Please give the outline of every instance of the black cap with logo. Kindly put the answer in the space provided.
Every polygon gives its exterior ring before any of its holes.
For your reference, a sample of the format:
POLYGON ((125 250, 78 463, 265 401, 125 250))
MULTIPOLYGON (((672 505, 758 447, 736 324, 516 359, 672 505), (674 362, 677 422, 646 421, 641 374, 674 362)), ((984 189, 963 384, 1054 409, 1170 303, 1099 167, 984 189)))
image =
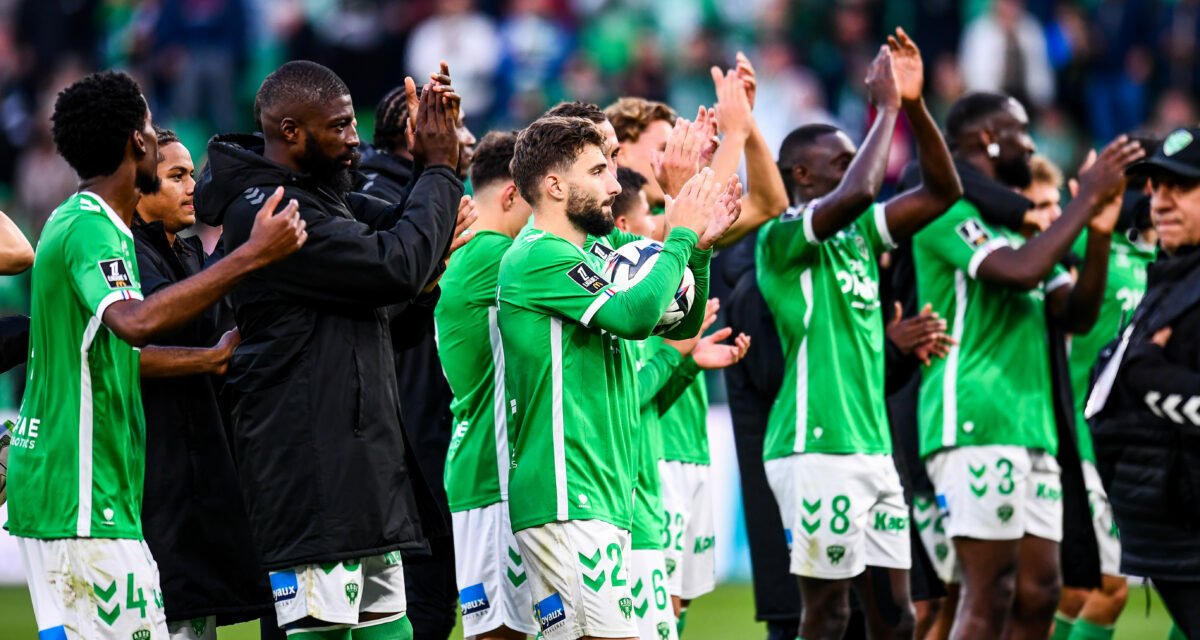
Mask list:
POLYGON ((1200 179, 1200 128, 1184 128, 1171 133, 1153 155, 1131 165, 1127 168, 1126 173, 1130 175, 1148 175, 1166 172, 1190 179, 1200 179))

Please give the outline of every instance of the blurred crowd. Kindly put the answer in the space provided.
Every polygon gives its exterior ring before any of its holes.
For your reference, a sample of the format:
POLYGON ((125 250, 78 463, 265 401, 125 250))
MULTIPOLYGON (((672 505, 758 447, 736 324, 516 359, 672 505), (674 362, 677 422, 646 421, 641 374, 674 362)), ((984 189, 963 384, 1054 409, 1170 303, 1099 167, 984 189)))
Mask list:
MULTIPOLYGON (((666 101, 685 115, 712 101, 711 64, 728 66, 739 49, 754 61, 760 77, 756 119, 773 149, 794 126, 811 121, 831 121, 851 132, 863 132, 870 118, 861 79, 887 26, 904 25, 921 45, 929 69, 928 100, 940 122, 948 105, 967 90, 999 89, 1018 97, 1029 107, 1040 150, 1061 166, 1073 167, 1090 146, 1124 131, 1147 130, 1160 134, 1198 120, 1194 95, 1200 76, 1200 0, 757 0, 178 0, 0 0, 0 204, 34 239, 51 210, 76 188, 74 174, 55 153, 47 121, 56 92, 92 68, 115 67, 131 71, 146 90, 156 121, 171 125, 198 157, 212 133, 252 129, 253 97, 261 78, 285 59, 312 59, 333 68, 352 89, 363 139, 369 142, 375 102, 406 75, 419 76, 445 58, 464 97, 463 108, 471 128, 520 127, 561 99, 574 99, 605 105, 621 94, 666 101)), ((22 308, 19 292, 0 292, 0 307, 22 308)), ((893 178, 909 158, 904 144, 897 144, 893 178)))

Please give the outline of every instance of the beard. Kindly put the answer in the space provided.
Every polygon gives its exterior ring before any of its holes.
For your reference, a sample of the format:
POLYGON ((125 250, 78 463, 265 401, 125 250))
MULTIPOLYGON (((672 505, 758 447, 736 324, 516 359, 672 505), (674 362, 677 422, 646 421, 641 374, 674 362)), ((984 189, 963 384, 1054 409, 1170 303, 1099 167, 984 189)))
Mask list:
POLYGON ((1031 184, 1033 177, 1028 158, 1022 154, 1012 158, 997 158, 995 168, 997 179, 1007 186, 1023 190, 1031 184))
POLYGON ((325 154, 310 135, 306 139, 304 153, 300 163, 303 170, 311 175, 322 185, 329 188, 339 194, 349 193, 353 186, 353 172, 357 170, 361 163, 361 153, 354 149, 335 157, 330 157, 325 154), (351 161, 349 167, 343 163, 347 160, 351 161))
POLYGON ((577 228, 590 235, 598 237, 609 235, 616 224, 611 212, 605 213, 604 206, 611 206, 615 198, 611 198, 604 202, 595 197, 590 197, 575 187, 569 187, 566 214, 568 220, 577 228))

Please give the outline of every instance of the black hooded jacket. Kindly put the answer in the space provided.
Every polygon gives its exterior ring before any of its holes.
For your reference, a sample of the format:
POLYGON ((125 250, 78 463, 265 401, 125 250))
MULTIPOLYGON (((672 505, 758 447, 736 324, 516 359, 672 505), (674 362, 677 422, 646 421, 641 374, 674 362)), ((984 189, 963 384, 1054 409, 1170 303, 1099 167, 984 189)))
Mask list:
MULTIPOLYGON (((217 615, 219 624, 231 624, 259 617, 272 611, 271 590, 251 542, 251 535, 217 392, 218 379, 201 374, 169 378, 143 378, 141 384, 146 423, 146 472, 143 517, 144 535, 158 566, 168 622, 217 615)), ((178 238, 169 245, 162 222, 145 223, 136 218, 132 227, 143 293, 147 296, 202 271, 207 259, 199 238, 178 238)), ((224 301, 154 344, 162 346, 210 347, 233 325, 232 313, 224 301)))
POLYGON ((375 196, 388 203, 402 203, 407 197, 407 186, 411 184, 414 174, 419 172, 413 161, 393 154, 384 152, 371 145, 363 151, 363 158, 359 172, 355 176, 354 191, 375 196))
MULTIPOLYGON (((1107 491, 1121 537, 1122 555, 1121 569, 1125 573, 1169 580, 1200 581, 1200 247, 1189 247, 1150 265, 1146 295, 1134 315, 1127 343, 1113 386, 1101 413, 1090 419, 1098 470, 1107 491), (1165 348, 1150 341, 1164 326, 1173 329, 1165 348)), ((1103 370, 1120 339, 1103 351, 1093 374, 1103 370)))
POLYGON ((197 189, 196 204, 210 225, 223 223, 225 248, 231 253, 248 240, 256 213, 276 186, 285 186, 285 201, 294 197, 307 224, 308 242, 298 252, 247 277, 231 295, 242 340, 231 361, 227 383, 231 392, 235 455, 255 540, 267 569, 358 558, 397 549, 423 549, 422 515, 437 520, 437 513, 419 514, 433 502, 405 440, 397 392, 387 305, 420 300, 422 288, 444 268, 441 258, 449 246, 463 186, 450 167, 432 166, 421 174, 404 206, 390 206, 371 196, 336 193, 311 178, 263 158, 261 137, 236 135, 215 137, 209 144, 209 171, 197 189))

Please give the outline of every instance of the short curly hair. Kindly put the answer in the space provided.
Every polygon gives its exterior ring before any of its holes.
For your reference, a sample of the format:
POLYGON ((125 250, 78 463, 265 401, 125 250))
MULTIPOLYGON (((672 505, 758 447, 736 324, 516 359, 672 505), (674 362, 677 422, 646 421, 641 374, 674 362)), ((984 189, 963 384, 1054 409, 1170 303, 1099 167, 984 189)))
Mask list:
POLYGON ((104 71, 91 74, 73 83, 58 94, 51 119, 53 141, 59 153, 83 180, 114 173, 124 159, 126 144, 132 132, 143 130, 148 112, 148 107, 139 85, 128 75, 122 72, 104 71))
POLYGON ((636 142, 642 133, 651 123, 661 120, 673 126, 678 117, 675 111, 669 106, 661 102, 652 101, 637 97, 622 97, 612 104, 605 108, 604 112, 615 130, 618 141, 623 142, 636 142))
POLYGON ((510 166, 514 181, 521 196, 530 204, 536 204, 540 195, 538 186, 545 176, 554 171, 566 171, 587 146, 595 146, 603 150, 605 142, 604 136, 594 123, 584 119, 552 116, 539 118, 517 135, 513 158, 510 166))
POLYGON ((308 60, 296 60, 285 63, 265 78, 256 95, 254 113, 261 130, 265 132, 262 122, 263 114, 279 105, 300 105, 323 104, 351 94, 349 89, 338 75, 327 67, 308 60))
POLYGON ((582 118, 590 121, 598 125, 604 123, 607 119, 606 113, 597 106, 598 105, 577 101, 570 102, 561 102, 544 113, 543 117, 549 116, 570 117, 582 118))

